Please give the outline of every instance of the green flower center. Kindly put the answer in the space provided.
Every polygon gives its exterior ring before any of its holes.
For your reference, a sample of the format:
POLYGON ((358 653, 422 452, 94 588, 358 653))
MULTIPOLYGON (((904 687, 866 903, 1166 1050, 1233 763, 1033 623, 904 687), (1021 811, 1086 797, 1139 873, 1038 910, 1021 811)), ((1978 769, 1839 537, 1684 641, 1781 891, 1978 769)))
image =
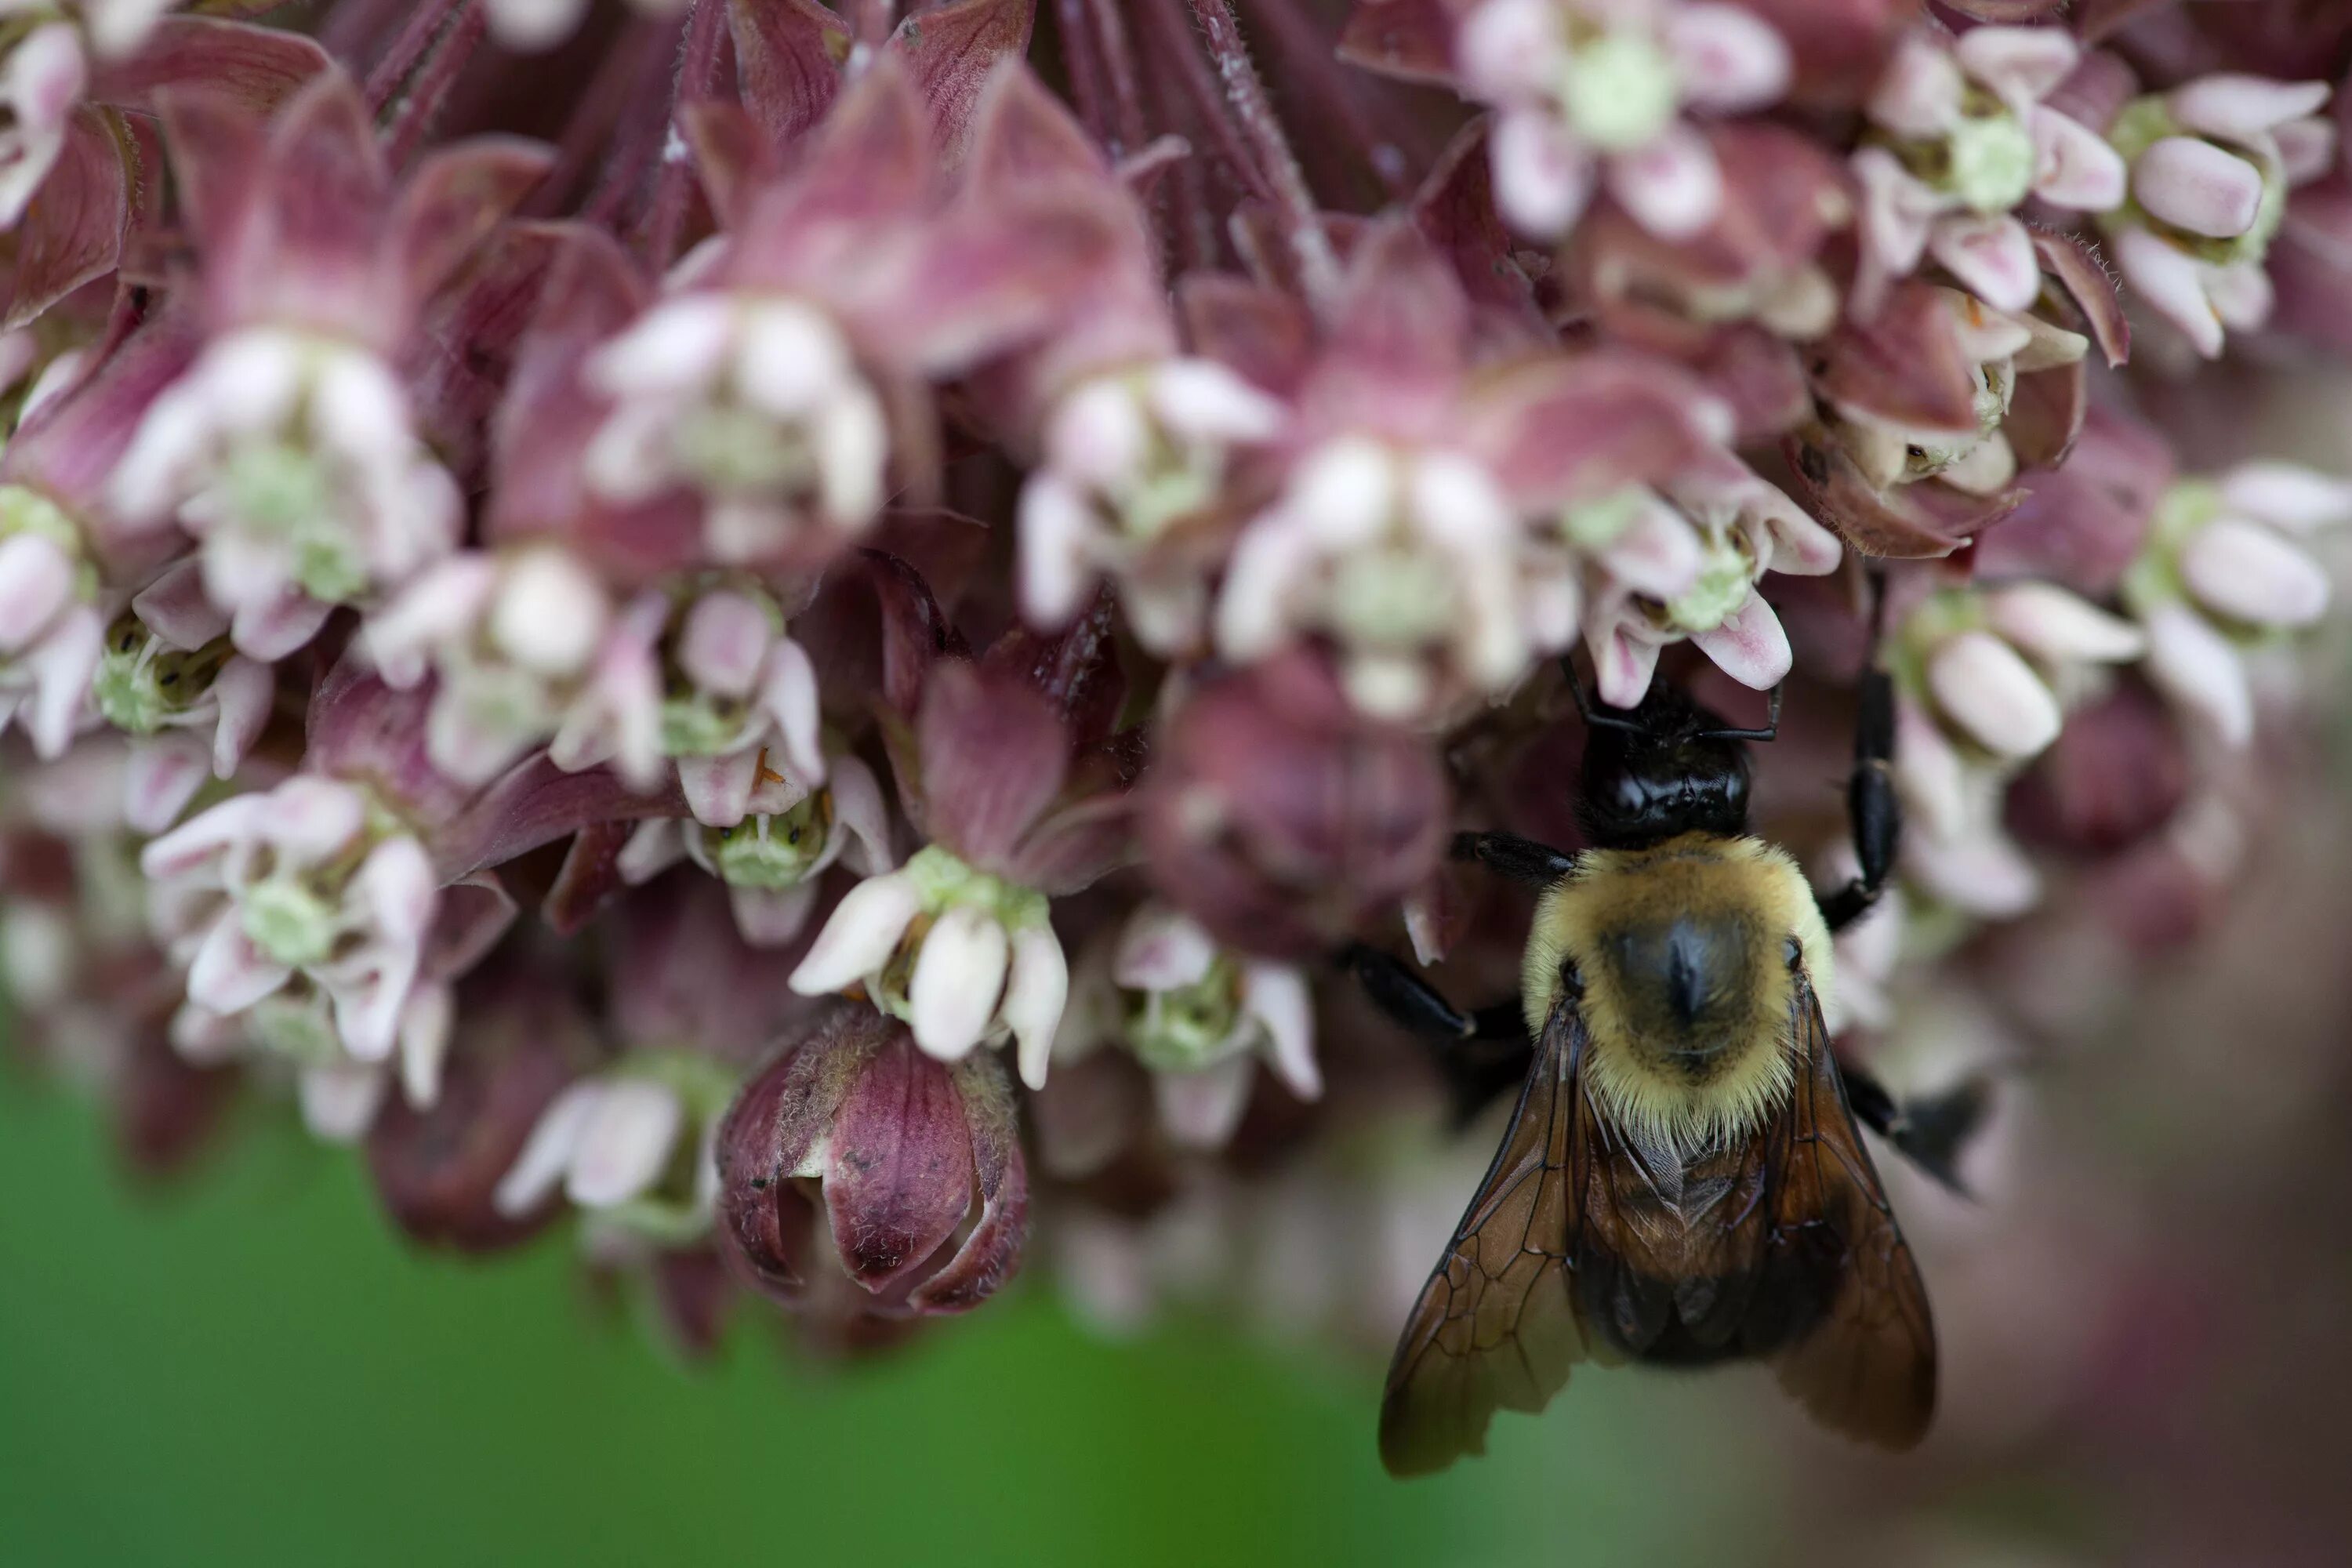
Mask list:
POLYGON ((778 891, 798 886, 805 879, 827 844, 833 816, 830 792, 820 790, 811 794, 784 813, 750 818, 731 828, 702 828, 703 845, 722 880, 733 886, 778 891))
POLYGON ((1965 118, 1948 135, 1948 187, 1974 210, 1982 214, 2006 213, 2022 202, 2031 192, 2038 157, 2031 132, 2012 116, 2004 111, 1991 116, 1965 118))
POLYGON ((368 585, 368 574, 351 521, 340 502, 339 486, 328 461, 308 447, 282 438, 262 438, 239 443, 224 457, 215 481, 226 508, 241 526, 282 543, 289 550, 291 575, 312 599, 340 604, 357 597, 368 585))
POLYGON ((1392 546, 1356 551, 1342 558, 1337 565, 1330 592, 1330 615, 1335 626, 1348 641, 1358 647, 1412 648, 1446 636, 1452 626, 1452 600, 1444 574, 1418 552, 1392 546))
POLYGON ((188 709, 209 691, 213 679, 233 652, 226 639, 218 639, 194 652, 173 649, 152 636, 135 617, 125 614, 110 630, 92 686, 92 696, 102 716, 113 726, 134 734, 152 734, 173 717, 188 709))
POLYGON ((1667 615, 1674 626, 1687 634, 1717 629, 1748 601, 1754 581, 1751 562, 1738 545, 1727 541, 1713 545, 1695 584, 1668 606, 1667 615))
POLYGON ((1679 84, 1673 61, 1658 45, 1635 34, 1604 33, 1572 49, 1557 89, 1568 121, 1583 139, 1604 152, 1628 151, 1650 143, 1673 121, 1679 106, 1679 84))
POLYGON ((677 425, 671 443, 675 463, 703 489, 715 494, 771 496, 780 493, 795 493, 814 485, 816 462, 803 429, 781 425, 767 416, 740 405, 715 403, 701 405, 677 425))
POLYGON ((275 879, 248 886, 239 902, 243 931, 260 952, 276 963, 298 969, 313 967, 328 959, 341 931, 337 909, 310 886, 291 879, 275 879))
POLYGON ((1586 550, 1600 550, 1614 542, 1633 526, 1650 501, 1647 493, 1638 487, 1628 487, 1601 499, 1565 508, 1559 518, 1559 531, 1570 543, 1586 550))
POLYGON ((1204 977, 1192 984, 1165 991, 1142 993, 1128 1013, 1126 1037, 1131 1050, 1143 1064, 1158 1071, 1185 1073, 1209 1068, 1236 1053, 1247 1041, 1237 1026, 1242 1017, 1239 969, 1229 957, 1220 952, 1204 977))

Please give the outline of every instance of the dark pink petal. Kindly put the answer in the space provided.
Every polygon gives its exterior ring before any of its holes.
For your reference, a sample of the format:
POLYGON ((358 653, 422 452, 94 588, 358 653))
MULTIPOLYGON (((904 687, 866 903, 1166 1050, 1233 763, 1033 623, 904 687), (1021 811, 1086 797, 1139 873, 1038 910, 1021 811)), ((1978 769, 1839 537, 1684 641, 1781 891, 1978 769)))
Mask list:
POLYGON ((1018 59, 1027 49, 1034 18, 1034 0, 956 0, 905 19, 891 38, 889 48, 905 59, 929 114, 935 143, 945 163, 951 168, 964 158, 970 144, 975 115, 991 75, 1002 62, 1018 59))
POLYGON ((1314 958, 1377 911, 1388 911, 1423 882, 1439 861, 1450 825, 1444 771, 1425 741, 1402 730, 1367 721, 1352 709, 1322 660, 1301 652, 1204 685, 1175 715, 1141 788, 1139 829, 1156 889, 1227 944, 1277 959, 1314 958))
POLYGON ((950 1067, 921 1052, 906 1028, 895 1026, 864 1063, 832 1119, 823 1182, 834 1239, 845 1268, 869 1290, 881 1293, 929 1261, 953 1236, 973 1205, 973 1141, 950 1067))
POLYGON ((1312 324, 1297 301, 1243 278, 1225 275, 1194 273, 1179 280, 1178 301, 1186 333, 1194 352, 1220 361, 1265 390, 1287 397, 1298 392, 1312 363, 1312 324))
POLYGON ((608 900, 621 892, 625 884, 620 869, 620 856, 640 824, 625 821, 593 823, 576 834, 541 906, 540 917, 559 936, 569 938, 583 931, 608 900))
POLYGON ((185 547, 185 538, 173 529, 128 528, 110 517, 104 499, 113 472, 154 398, 186 371, 201 345, 201 334, 187 312, 167 305, 133 331, 79 384, 43 405, 9 438, 0 458, 0 481, 26 484, 44 492, 75 513, 109 571, 125 580, 143 577, 185 547))
POLYGON ((1134 836, 1134 802, 1125 792, 1097 794, 1045 815, 1023 841, 1007 868, 1010 875, 1022 884, 1057 898, 1080 890, 1140 858, 1134 836))
POLYGON ((955 1254, 911 1294, 908 1304, 920 1312, 944 1314, 966 1310, 989 1298, 1017 1271, 1027 1232, 1028 1195, 1026 1170, 1012 1094, 1002 1064, 992 1053, 978 1052, 957 1064, 951 1073, 965 1116, 973 1163, 972 1181, 982 1205, 977 1221, 955 1254))
POLYGON ((1532 283, 1517 260, 1516 240, 1501 219, 1494 195, 1486 121, 1482 120, 1460 132, 1440 157, 1414 197, 1412 211, 1419 230, 1449 262, 1478 316, 1477 335, 1489 353, 1551 340, 1532 283))
POLYGON ((237 254, 264 181, 264 124, 256 114, 229 97, 190 83, 160 93, 156 108, 171 159, 176 199, 198 255, 229 265, 243 265, 237 254))
POLYGON ((1344 286, 1333 310, 1325 349, 1301 396, 1306 416, 1318 429, 1381 431, 1405 438, 1422 438, 1446 412, 1465 367, 1464 351, 1469 322, 1469 300, 1445 261, 1419 232, 1403 220, 1391 219, 1368 232, 1350 261, 1344 286))
POLYGON ((2031 492, 2014 515, 1979 542, 1975 558, 1977 571, 1986 578, 2044 578, 2056 581, 2096 601, 2111 594, 2147 541, 2156 508, 2175 477, 2169 444, 2150 428, 2105 405, 2093 405, 2068 461, 2053 471, 2032 475, 2031 492))
POLYGON ((58 160, 13 230, 0 238, 0 331, 11 331, 32 321, 77 289, 113 269, 122 250, 129 186, 122 147, 100 112, 86 107, 78 109, 68 122, 58 160))
POLYGON ((1856 106, 1874 84, 1896 39, 1915 22, 1918 9, 1913 0, 1743 0, 1743 6, 1773 28, 1790 47, 1795 77, 1788 98, 1800 107, 1842 109, 1856 106))
POLYGON ((2076 329, 2089 333, 2112 367, 2123 364, 2129 355, 2130 335, 2116 281, 2087 244, 2074 237, 2036 230, 2032 237, 2042 268, 2074 307, 2076 329))
MULTIPOLYGON (((412 825, 430 830, 446 828, 457 822, 476 794, 443 775, 431 763, 425 745, 434 684, 429 680, 404 690, 391 689, 357 654, 346 654, 320 680, 311 695, 306 718, 305 771, 365 784, 412 825)), ((446 880, 504 860, 467 855, 462 865, 444 858, 437 862, 446 880)), ((461 839, 462 850, 474 847, 461 839)))
POLYGON ((812 1251, 808 1206, 795 1189, 793 1175, 828 1128, 854 1077, 892 1024, 864 1004, 843 1004, 751 1080, 723 1120, 718 1140, 719 1239, 730 1260, 755 1287, 789 1305, 799 1300, 808 1288, 812 1251))
POLYGON ((402 1095, 390 1096, 367 1136, 367 1158, 378 1195, 395 1224, 415 1241, 472 1254, 504 1249, 529 1239, 554 1218, 561 1208, 553 1194, 532 1213, 514 1217, 499 1212, 492 1196, 544 1112, 567 1083, 594 1060, 595 1038, 561 969, 518 962, 484 972, 457 989, 455 1032, 435 1103, 417 1110, 402 1095))
POLYGON ((1977 432, 1973 369, 1963 354, 1943 293, 1923 283, 1898 283, 1878 313, 1866 321, 1843 322, 1820 347, 1814 379, 1821 395, 1843 406, 1869 413, 1912 429, 1977 432))
POLYGON ((696 173, 713 212, 723 228, 740 226, 757 194, 775 180, 781 166, 779 153, 756 121, 742 107, 714 99, 683 104, 679 111, 680 126, 692 153, 696 173))
POLYGON ((1950 9, 1981 21, 1995 23, 2014 23, 2034 20, 2051 15, 2068 4, 2068 0, 1944 0, 1950 9))
POLYGON ((988 80, 977 110, 962 177, 971 190, 984 195, 1015 190, 1035 183, 1068 179, 1087 183, 1108 183, 1113 177, 1107 157, 1061 100, 1025 65, 1015 62, 999 68, 988 80))
POLYGON ((419 432, 468 488, 487 488, 481 474, 487 460, 487 427, 510 380, 522 338, 533 321, 554 268, 572 236, 568 226, 548 223, 512 223, 496 232, 453 280, 430 300, 402 356, 400 368, 413 387, 419 432))
POLYGON ((1478 379, 1460 412, 1465 437, 1517 504, 1533 512, 1606 496, 1634 483, 1661 484, 1715 447, 1704 425, 1706 395, 1696 383, 1673 366, 1612 350, 1582 355, 1534 360, 1478 379))
POLYGON ((2086 367, 2079 362, 2019 376, 2012 394, 2010 412, 2000 428, 2021 468, 2054 468, 2065 459, 2083 426, 2088 405, 2086 367))
MULTIPOLYGON (((1062 788, 1069 761, 1069 737, 1052 703, 1017 674, 950 659, 932 668, 917 717, 916 734, 925 826, 930 837, 969 862, 990 870, 1007 868, 1021 839, 1062 788)), ((902 793, 917 794, 902 778, 902 793)))
POLYGON ((968 368, 985 356, 1044 331, 1066 317, 1073 301, 1095 290, 1117 261, 1131 251, 1137 231, 1132 205, 1115 184, 1065 184, 1014 199, 961 205, 929 231, 906 270, 898 274, 873 266, 835 289, 832 303, 848 318, 862 346, 887 365, 938 378, 968 368))
POLYGON ((1118 658, 1117 620, 1107 596, 1062 633, 1044 636, 1016 626, 997 637, 981 661, 984 669, 1007 671, 1022 679, 1047 700, 1066 729, 1073 748, 1087 748, 1108 738, 1125 706, 1129 689, 1118 658))
MULTIPOLYGON (((316 77, 289 100, 270 125, 265 156, 244 222, 230 233, 226 251, 203 250, 206 295, 220 325, 270 319, 304 321, 336 330, 364 330, 378 342, 404 330, 405 320, 383 321, 386 311, 402 311, 411 301, 383 300, 377 286, 392 184, 365 102, 349 78, 337 71, 316 77)), ((212 145, 190 145, 175 132, 172 147, 174 170, 225 155, 212 145)))
POLYGON ((1817 427, 1784 437, 1780 447, 1791 471, 1790 492, 1807 510, 1862 554, 1899 559, 1942 557, 2015 509, 2024 492, 2013 490, 1990 500, 1969 497, 1932 481, 1878 490, 1860 471, 1836 439, 1817 427))
POLYGON ((1339 58, 1358 67, 1406 80, 1449 86, 1454 82, 1453 47, 1455 21, 1444 0, 1359 0, 1342 30, 1338 46, 1339 58))
POLYGON ((853 40, 848 28, 835 13, 812 0, 728 0, 741 100, 774 150, 788 146, 824 117, 837 94, 853 40))
POLYGON ((315 40, 282 27, 252 26, 201 16, 177 16, 160 19, 141 48, 127 58, 103 65, 95 77, 89 96, 95 102, 153 111, 160 95, 173 89, 197 88, 256 113, 267 115, 312 79, 332 68, 332 60, 315 40))
POLYGON ((2267 265, 2277 300, 2272 328, 2345 352, 2352 349, 2352 182, 2340 174, 2294 192, 2284 220, 2268 253, 2267 265))
POLYGON ((515 921, 519 907, 493 870, 475 871, 440 889, 420 966, 420 977, 426 982, 452 979, 469 973, 489 953, 515 921))
MULTIPOLYGON (((425 799, 409 805, 414 819, 429 826, 428 843, 445 876, 452 877, 501 864, 543 846, 567 838, 592 824, 685 815, 683 802, 673 785, 647 795, 630 790, 606 767, 572 773, 559 768, 541 752, 535 752, 479 792, 463 791, 429 769, 420 747, 405 775, 408 791, 425 799)), ((314 703, 312 756, 322 753, 314 703)), ((356 750, 346 739, 331 753, 348 755, 356 750)), ((415 689, 430 697, 431 682, 415 689)))
POLYGON ((809 277, 873 266, 885 225, 911 218, 929 204, 937 173, 923 102, 902 63, 887 52, 846 90, 814 133, 793 174, 751 204, 726 258, 724 277, 741 286, 792 288, 809 277))
POLYGON ((540 144, 509 137, 483 137, 440 148, 424 158, 406 179, 391 216, 389 244, 395 254, 394 271, 411 302, 422 301, 438 289, 543 176, 553 161, 551 152, 540 144))

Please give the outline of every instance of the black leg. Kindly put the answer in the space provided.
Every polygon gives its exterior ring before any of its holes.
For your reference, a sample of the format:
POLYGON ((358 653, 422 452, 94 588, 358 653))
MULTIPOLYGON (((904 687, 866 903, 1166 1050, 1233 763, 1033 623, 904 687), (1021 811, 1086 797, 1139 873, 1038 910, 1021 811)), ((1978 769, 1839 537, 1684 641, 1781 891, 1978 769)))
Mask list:
POLYGON ((1885 671, 1874 667, 1865 670, 1860 686, 1854 765, 1847 788, 1848 809, 1859 874, 1843 888, 1818 899, 1825 920, 1832 932, 1843 930, 1874 906, 1884 889, 1895 859, 1901 833, 1901 814, 1890 771, 1895 738, 1894 694, 1891 679, 1885 671))
POLYGON ((1447 1087, 1455 1123, 1467 1122, 1495 1099, 1523 1081, 1533 1056, 1521 1008, 1516 1000, 1465 1013, 1394 956, 1358 942, 1342 951, 1340 961, 1382 1013, 1404 1029, 1433 1046, 1433 1058, 1447 1087))
POLYGON ((1849 1106, 1857 1121, 1873 1131, 1927 1173, 1955 1193, 1969 1195, 1958 1174, 1957 1164, 1967 1145, 1982 1125, 1990 1109, 1991 1088, 1986 1078, 1973 1077, 1940 1094, 1899 1103, 1874 1075, 1842 1059, 1838 1063, 1849 1106))
POLYGON ((1510 833, 1456 833, 1450 850, 1454 859, 1480 862, 1510 880, 1536 889, 1547 888, 1573 870, 1574 856, 1510 833))

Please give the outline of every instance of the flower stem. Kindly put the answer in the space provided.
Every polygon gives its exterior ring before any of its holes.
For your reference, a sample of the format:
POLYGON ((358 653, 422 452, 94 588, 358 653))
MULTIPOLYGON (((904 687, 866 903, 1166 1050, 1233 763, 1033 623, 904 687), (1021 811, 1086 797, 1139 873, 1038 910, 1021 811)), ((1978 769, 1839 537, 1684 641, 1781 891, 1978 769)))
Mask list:
POLYGON ((692 169, 678 121, 685 107, 709 98, 716 89, 726 50, 731 43, 722 0, 695 0, 681 47, 670 111, 666 125, 656 184, 645 230, 645 256, 656 272, 666 270, 677 250, 693 195, 692 169))
POLYGON ((1427 167, 1433 152, 1424 142, 1418 121, 1394 116, 1405 137, 1392 136, 1367 112, 1360 91, 1368 83, 1342 69, 1331 40, 1310 22, 1293 0, 1245 0, 1253 15, 1282 58, 1278 74, 1305 96, 1317 121, 1337 129, 1360 153, 1391 197, 1403 196, 1412 189, 1414 171, 1427 167))
POLYGON ((394 167, 402 166, 423 142, 427 131, 487 31, 487 16, 479 0, 460 0, 463 8, 442 32, 408 82, 407 89, 392 111, 393 119, 385 132, 385 157, 394 167))
POLYGON ((1112 149, 1116 156, 1125 156, 1139 151, 1149 139, 1134 53, 1120 0, 1089 0, 1101 48, 1105 72, 1109 88, 1117 139, 1112 149))
POLYGON ((381 114, 418 66, 453 16, 467 0, 424 0, 413 12, 368 77, 365 86, 365 99, 372 111, 381 114))
POLYGON ((1301 286, 1310 304, 1323 310, 1336 299, 1339 277, 1339 260, 1300 165, 1249 56, 1229 0, 1188 0, 1193 18, 1202 34, 1241 133, 1256 155, 1258 167, 1286 220, 1286 237, 1299 270, 1301 286))
POLYGON ((1055 0, 1055 16, 1060 33, 1062 56, 1074 100, 1083 123, 1097 141, 1108 147, 1113 137, 1104 82, 1104 67, 1097 53, 1097 40, 1089 25, 1090 0, 1055 0))

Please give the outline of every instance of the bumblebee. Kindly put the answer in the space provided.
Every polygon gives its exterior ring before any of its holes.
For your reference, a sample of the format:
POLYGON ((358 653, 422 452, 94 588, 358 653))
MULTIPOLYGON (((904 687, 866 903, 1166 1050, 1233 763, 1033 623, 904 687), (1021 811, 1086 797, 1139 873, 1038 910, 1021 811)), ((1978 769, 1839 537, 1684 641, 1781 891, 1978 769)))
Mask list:
POLYGON ((1827 1426, 1892 1449, 1911 1447, 1927 1430, 1936 1400, 1937 1349, 1925 1288, 1856 1128, 1856 1114, 1947 1181, 1949 1153, 1832 1051, 1822 1007, 1834 983, 1831 934, 1871 907, 1886 880, 1900 826, 1888 771, 1894 731, 1891 687, 1877 671, 1865 676, 1848 799, 1860 874, 1819 900, 1791 858, 1749 833, 1748 742, 1772 738, 1779 711, 1764 730, 1737 730, 1662 683, 1630 714, 1585 708, 1588 736, 1577 805, 1590 847, 1574 856, 1507 834, 1463 834, 1454 852, 1539 890, 1517 1005, 1465 1015, 1394 958, 1358 947, 1348 962, 1386 1013, 1451 1050, 1474 1102, 1502 1069, 1528 1064, 1516 1109, 1500 1149, 1411 1315, 1390 1370, 1381 1419, 1381 1455, 1391 1473, 1423 1474, 1479 1451, 1495 1409, 1539 1410, 1582 1360, 1696 1367, 1738 1359, 1769 1362, 1787 1389, 1827 1426))

